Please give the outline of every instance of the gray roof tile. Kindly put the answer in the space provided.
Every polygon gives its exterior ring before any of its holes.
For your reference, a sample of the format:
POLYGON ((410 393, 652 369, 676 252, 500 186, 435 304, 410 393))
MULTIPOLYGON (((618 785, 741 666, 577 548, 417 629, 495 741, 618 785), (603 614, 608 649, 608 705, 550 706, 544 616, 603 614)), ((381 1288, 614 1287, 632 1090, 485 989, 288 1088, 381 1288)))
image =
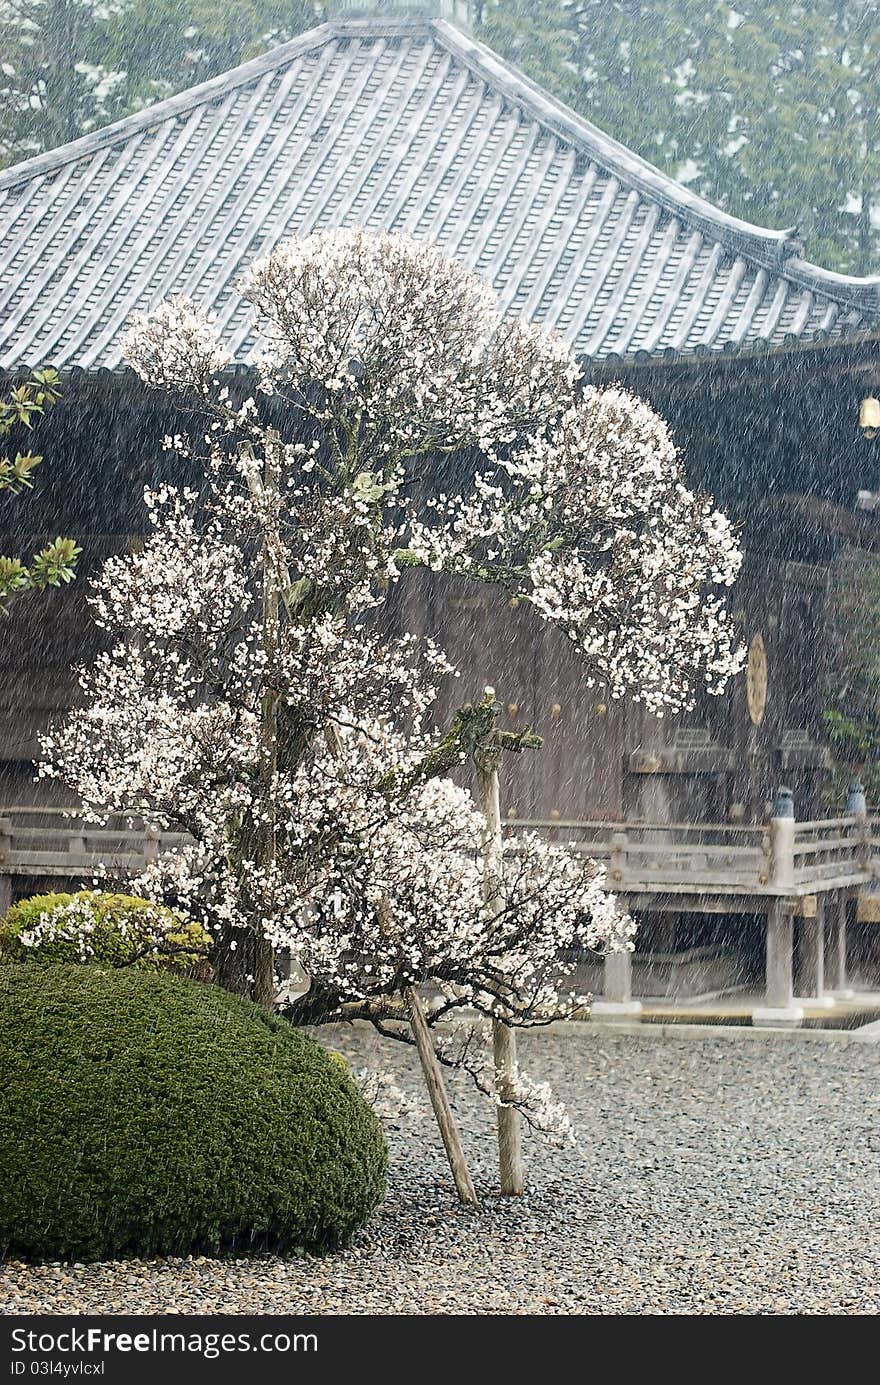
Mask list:
POLYGON ((132 308, 149 308, 171 292, 186 292, 217 312, 242 360, 250 348, 248 320, 233 291, 242 266, 287 235, 326 226, 359 223, 429 238, 495 283, 504 309, 556 327, 581 354, 597 359, 684 356, 840 338, 880 328, 880 279, 852 279, 806 264, 791 233, 756 228, 716 210, 551 98, 492 53, 444 22, 372 19, 334 21, 201 86, 0 174, 0 365, 118 366, 120 336, 132 308))

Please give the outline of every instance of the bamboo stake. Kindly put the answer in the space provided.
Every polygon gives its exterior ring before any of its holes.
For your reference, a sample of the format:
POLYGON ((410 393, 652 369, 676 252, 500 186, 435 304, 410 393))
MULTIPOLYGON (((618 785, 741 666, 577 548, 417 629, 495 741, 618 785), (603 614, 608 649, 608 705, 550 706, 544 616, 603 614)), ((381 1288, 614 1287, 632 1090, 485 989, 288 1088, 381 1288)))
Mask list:
MULTIPOLYGON (((500 1184, 502 1195, 521 1196, 524 1188, 520 1115, 516 1108, 510 1104, 516 1090, 517 1060, 515 1035, 511 1027, 499 1019, 493 1019, 493 1054, 497 1094, 500 1102, 497 1113, 500 1184)), ((503 850, 500 809, 500 788, 498 766, 499 753, 484 752, 475 755, 478 805, 486 820, 487 828, 482 850, 484 899, 495 915, 500 914, 505 906, 501 892, 503 850)))
POLYGON ((467 1165, 459 1132, 444 1083, 421 1001, 415 988, 410 987, 403 993, 426 1084, 460 1201, 475 1206, 479 1205, 467 1165))

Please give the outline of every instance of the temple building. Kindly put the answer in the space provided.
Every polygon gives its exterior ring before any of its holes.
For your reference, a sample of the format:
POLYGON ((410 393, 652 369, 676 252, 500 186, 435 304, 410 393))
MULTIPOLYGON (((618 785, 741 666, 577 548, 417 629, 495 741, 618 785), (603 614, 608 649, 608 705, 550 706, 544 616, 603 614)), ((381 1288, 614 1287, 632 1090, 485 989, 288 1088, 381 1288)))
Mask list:
MULTIPOLYGON (((512 767, 504 792, 507 818, 582 838, 612 863, 612 879, 644 921, 642 949, 656 961, 646 988, 724 990, 766 959, 771 1011, 792 1011, 792 919, 814 999, 822 999, 823 906, 833 905, 838 987, 845 983, 845 914, 871 875, 868 821, 824 806, 823 649, 829 591, 848 562, 880 547, 880 529, 857 495, 878 490, 878 450, 859 429, 859 405, 880 377, 880 280, 846 277, 809 264, 794 231, 762 230, 712 207, 549 95, 468 34, 466 2, 337 6, 327 23, 221 76, 0 174, 0 367, 11 379, 48 363, 64 374, 63 399, 36 430, 46 460, 33 495, 2 505, 0 552, 27 551, 39 535, 72 532, 84 546, 84 576, 105 554, 137 540, 143 483, 169 464, 158 452, 173 410, 123 366, 119 344, 130 314, 178 292, 214 311, 243 371, 252 345, 250 320, 233 287, 242 268, 282 239, 323 227, 359 224, 428 239, 495 285, 504 311, 554 328, 573 346, 591 382, 622 382, 669 419, 692 482, 708 489, 741 526, 746 565, 733 597, 749 652, 749 672, 688 716, 662 721, 586 687, 582 666, 555 631, 484 592, 445 580, 415 579, 400 599, 407 626, 431 629, 462 669, 461 697, 494 683, 513 726, 534 726, 545 748, 512 767), (794 846, 794 875, 778 825, 840 822, 794 846)), ((40 802, 31 767, 39 729, 76 696, 71 668, 90 640, 82 579, 67 591, 12 608, 0 649, 0 812, 40 802)), ((615 1004, 630 1004, 630 969, 615 981, 615 1004)))

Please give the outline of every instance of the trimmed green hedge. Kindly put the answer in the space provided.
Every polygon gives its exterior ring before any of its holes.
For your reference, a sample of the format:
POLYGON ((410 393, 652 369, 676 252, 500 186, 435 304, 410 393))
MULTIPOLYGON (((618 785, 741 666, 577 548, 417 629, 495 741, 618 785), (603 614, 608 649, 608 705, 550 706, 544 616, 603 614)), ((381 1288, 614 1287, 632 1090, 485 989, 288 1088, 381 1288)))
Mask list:
POLYGON ((205 961, 211 946, 211 937, 200 923, 185 921, 173 912, 144 899, 122 894, 86 890, 75 893, 56 893, 31 896, 14 904, 0 921, 0 960, 22 962, 42 962, 61 963, 83 961, 76 941, 59 936, 36 947, 24 946, 20 935, 38 926, 42 916, 64 911, 70 906, 85 907, 95 924, 87 943, 92 954, 84 959, 91 963, 113 967, 135 966, 142 969, 187 972, 205 961), (159 945, 152 946, 153 922, 157 917, 168 923, 159 945))
POLYGON ((238 1251, 332 1248, 346 1242, 384 1196, 387 1151, 377 1119, 342 1066, 312 1039, 251 1003, 212 986, 144 972, 75 966, 0 966, 0 1254, 31 1260, 85 1260, 238 1251))

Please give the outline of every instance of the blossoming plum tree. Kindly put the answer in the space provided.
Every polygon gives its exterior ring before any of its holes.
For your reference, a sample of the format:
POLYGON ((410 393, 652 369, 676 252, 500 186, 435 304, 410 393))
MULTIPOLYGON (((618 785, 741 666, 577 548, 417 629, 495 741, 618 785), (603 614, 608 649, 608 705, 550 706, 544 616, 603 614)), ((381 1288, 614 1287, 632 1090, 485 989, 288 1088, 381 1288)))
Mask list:
MULTIPOLYGON (((632 696, 659 714, 687 706, 697 683, 719 690, 740 660, 723 595, 740 563, 732 527, 707 498, 689 490, 666 425, 647 405, 620 389, 582 389, 576 361, 558 336, 501 316, 493 291, 466 270, 409 237, 353 229, 318 233, 278 246, 245 274, 240 291, 255 310, 257 395, 237 396, 218 325, 187 301, 171 299, 131 324, 126 355, 145 382, 177 392, 199 425, 164 442, 203 476, 198 486, 161 484, 147 492, 148 536, 140 551, 108 560, 92 594, 95 616, 111 645, 82 676, 83 706, 46 738, 46 772, 66 779, 94 815, 123 811, 189 834, 191 846, 162 853, 136 882, 138 892, 212 923, 221 982, 271 1005, 277 993, 272 957, 287 950, 312 978, 308 992, 288 1008, 300 1020, 359 1017, 418 1045, 461 1195, 472 1197, 435 1061, 472 1064, 472 1046, 430 1041, 429 1030, 466 1006, 502 1029, 547 1021, 582 1002, 563 994, 564 957, 578 948, 631 948, 632 922, 619 913, 596 865, 526 833, 502 856, 496 828, 447 774, 470 757, 477 763, 489 807, 498 752, 530 743, 496 728, 494 698, 461 710, 442 734, 430 722, 440 676, 452 670, 433 642, 382 636, 377 609, 409 568, 426 567, 500 585, 560 627, 613 697, 632 696), (431 459, 452 454, 470 469, 465 487, 437 491, 431 459), (437 997, 427 1011, 416 989, 428 985, 437 997)), ((552 1110, 545 1094, 529 1088, 503 1044, 502 1107, 546 1124, 552 1110)))

